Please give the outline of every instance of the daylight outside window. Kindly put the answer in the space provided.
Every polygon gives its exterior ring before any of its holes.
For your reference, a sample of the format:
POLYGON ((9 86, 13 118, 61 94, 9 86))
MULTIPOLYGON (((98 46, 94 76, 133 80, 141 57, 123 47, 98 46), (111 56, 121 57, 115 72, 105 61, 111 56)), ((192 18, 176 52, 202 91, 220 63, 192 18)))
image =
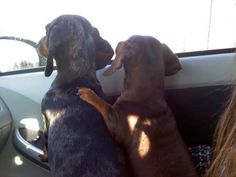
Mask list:
MULTIPOLYGON (((58 1, 54 0, 46 1, 47 0, 37 1, 23 0, 19 1, 13 0, 9 0, 1 2, 0 21, 1 21, 0 30, 0 36, 13 36, 28 39, 37 42, 45 33, 45 25, 58 16, 64 14, 77 14, 83 16, 89 20, 94 27, 98 28, 102 37, 109 41, 114 49, 118 42, 136 34, 143 35, 150 35, 165 43, 176 53, 193 51, 197 51, 227 48, 231 48, 235 47, 236 35, 236 0, 180 0, 176 1, 170 0, 121 0, 117 1, 111 0, 102 0, 98 1, 92 0, 62 0, 58 1)), ((22 61, 27 59, 30 63, 34 63, 31 68, 38 67, 36 59, 32 59, 35 55, 32 51, 28 52, 18 47, 9 47, 9 50, 1 48, 6 46, 0 44, 0 71, 14 70, 14 65, 17 67, 22 61), (19 54, 16 50, 24 53, 27 56, 21 61, 19 54), (9 58, 9 53, 17 55, 9 58), (18 63, 9 60, 17 59, 18 63)))

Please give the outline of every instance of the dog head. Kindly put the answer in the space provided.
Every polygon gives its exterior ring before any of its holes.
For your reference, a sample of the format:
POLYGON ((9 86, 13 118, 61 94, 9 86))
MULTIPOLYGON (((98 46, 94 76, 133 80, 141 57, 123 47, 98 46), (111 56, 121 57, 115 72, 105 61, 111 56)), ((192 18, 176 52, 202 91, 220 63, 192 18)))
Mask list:
POLYGON ((158 66, 156 66, 160 69, 164 69, 163 73, 164 72, 166 76, 169 76, 174 74, 180 70, 181 69, 181 65, 178 58, 170 49, 167 45, 163 44, 162 44, 156 39, 152 37, 148 36, 132 36, 126 41, 119 42, 117 46, 115 51, 116 53, 115 59, 113 60, 112 64, 104 73, 104 75, 108 76, 113 74, 116 70, 120 69, 123 65, 128 65, 134 67, 138 65, 144 65, 142 66, 149 64, 146 68, 150 68, 153 64, 157 63, 152 61, 159 60, 163 60, 163 63, 159 62, 158 64, 163 65, 164 63, 164 67, 158 66), (142 59, 143 58, 145 58, 145 60, 142 59), (140 61, 139 58, 141 58, 141 59, 140 61))
POLYGON ((63 68, 64 72, 67 73, 72 71, 77 72, 80 70, 80 73, 87 72, 91 72, 91 70, 100 69, 106 66, 112 57, 114 53, 112 48, 108 42, 101 37, 97 29, 92 26, 86 19, 80 16, 76 15, 64 15, 58 17, 46 26, 46 36, 41 39, 38 44, 37 48, 40 55, 47 58, 47 62, 45 70, 45 76, 50 76, 53 70, 53 59, 55 59, 57 65, 58 71, 63 68))

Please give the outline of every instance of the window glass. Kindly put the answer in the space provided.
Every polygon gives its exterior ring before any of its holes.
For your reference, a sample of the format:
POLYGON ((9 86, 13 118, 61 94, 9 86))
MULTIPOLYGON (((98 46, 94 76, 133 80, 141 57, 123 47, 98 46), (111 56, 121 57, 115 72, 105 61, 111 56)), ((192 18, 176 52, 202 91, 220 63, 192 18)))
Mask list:
POLYGON ((236 31, 236 0, 118 0, 56 0, 43 0, 39 1, 25 0, 5 0, 1 2, 0 19, 0 36, 13 36, 25 38, 37 42, 45 33, 45 25, 58 16, 64 14, 77 14, 83 16, 89 20, 93 26, 97 27, 100 32, 101 36, 108 40, 112 45, 114 49, 118 42, 136 34, 143 35, 150 35, 155 37, 170 47, 175 53, 194 51, 216 49, 235 47, 236 31))
POLYGON ((35 48, 25 43, 13 40, 8 40, 2 39, 4 40, 0 40, 0 72, 16 71, 17 70, 29 69, 37 67, 41 66, 40 65, 40 60, 36 51, 35 48))

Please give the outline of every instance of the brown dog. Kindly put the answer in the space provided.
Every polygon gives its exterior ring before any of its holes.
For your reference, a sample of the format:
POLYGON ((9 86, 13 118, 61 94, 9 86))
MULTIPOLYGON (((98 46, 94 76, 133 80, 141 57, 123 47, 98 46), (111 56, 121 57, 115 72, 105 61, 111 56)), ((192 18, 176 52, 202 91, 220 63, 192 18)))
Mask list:
POLYGON ((128 158, 129 164, 135 177, 197 177, 198 175, 196 171, 187 148, 180 135, 174 118, 164 98, 164 76, 174 74, 182 68, 178 59, 166 45, 162 44, 153 37, 143 36, 133 36, 126 41, 119 43, 116 49, 116 57, 111 67, 104 73, 109 76, 124 65, 125 74, 124 83, 124 88, 114 105, 112 106, 107 103, 95 94, 91 89, 81 88, 78 93, 82 99, 93 105, 101 113, 110 132, 116 140, 124 145, 128 158))

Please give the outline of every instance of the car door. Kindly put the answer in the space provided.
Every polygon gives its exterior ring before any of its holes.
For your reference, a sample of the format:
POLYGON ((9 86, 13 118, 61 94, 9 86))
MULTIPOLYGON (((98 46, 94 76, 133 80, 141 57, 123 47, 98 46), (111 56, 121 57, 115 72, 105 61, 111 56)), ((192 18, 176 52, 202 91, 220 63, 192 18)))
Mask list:
POLYGON ((40 103, 43 95, 50 85, 52 78, 46 79, 44 77, 43 71, 44 59, 39 56, 35 50, 36 44, 35 42, 21 38, 18 38, 10 36, 0 36, 0 42, 1 54, 0 58, 7 61, 1 61, 0 86, 0 176, 6 176, 4 177, 13 176, 50 176, 47 164, 40 163, 37 156, 42 152, 41 147, 37 141, 41 141, 37 134, 39 130, 43 130, 43 122, 40 107, 40 103), (12 51, 12 55, 8 53, 12 51), (37 143, 32 145, 32 142, 37 143))
MULTIPOLYGON (((166 77, 166 98, 177 120, 180 131, 188 146, 207 145, 212 146, 212 137, 216 123, 220 115, 223 110, 232 87, 236 78, 236 74, 235 70, 236 64, 234 49, 225 49, 223 50, 213 50, 205 52, 197 52, 177 54, 181 62, 183 69, 174 76, 166 77)), ((40 104, 43 96, 49 87, 56 74, 56 70, 51 77, 45 79, 43 68, 36 68, 15 70, 10 72, 2 72, 0 75, 0 167, 0 176, 8 177, 23 176, 25 177, 30 176, 50 176, 48 164, 39 161, 38 155, 42 154, 43 138, 41 133, 43 129, 43 122, 40 109, 40 104)), ((124 74, 123 69, 119 70, 116 74, 111 77, 104 77, 102 74, 105 68, 97 72, 97 76, 106 94, 115 100, 119 94, 123 85, 123 78, 124 74)), ((39 60, 37 53, 35 53, 35 60, 39 60)), ((33 51, 36 48, 31 47, 33 51)))

